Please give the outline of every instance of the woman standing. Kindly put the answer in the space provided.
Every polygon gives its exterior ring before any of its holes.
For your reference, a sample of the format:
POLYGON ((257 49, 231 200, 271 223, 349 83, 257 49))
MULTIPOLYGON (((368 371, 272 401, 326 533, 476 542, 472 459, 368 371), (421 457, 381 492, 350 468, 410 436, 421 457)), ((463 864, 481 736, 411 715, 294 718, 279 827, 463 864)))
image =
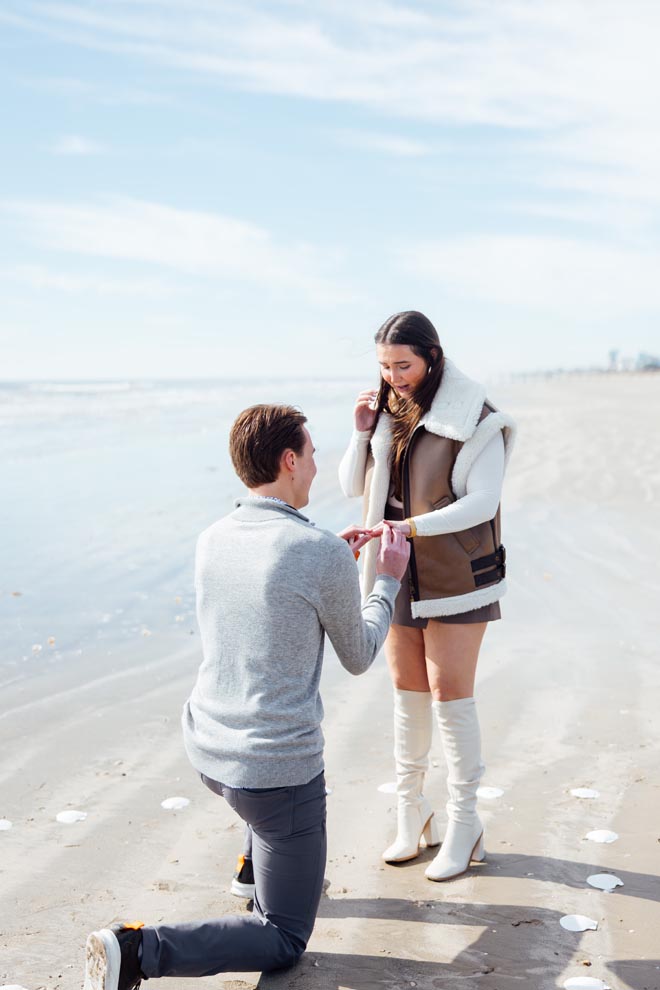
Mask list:
MULTIPOLYGON (((340 482, 346 496, 365 494, 365 527, 377 536, 385 519, 412 541, 410 563, 399 593, 385 650, 394 688, 394 731, 398 805, 396 841, 382 854, 387 863, 401 862, 418 856, 422 834, 428 847, 440 843, 431 808, 422 794, 435 716, 448 768, 447 830, 440 851, 425 871, 429 880, 450 880, 484 857, 483 828, 476 811, 476 792, 483 770, 478 719, 473 694, 478 655, 487 623, 500 618, 499 600, 505 592, 505 552, 500 540, 500 499, 503 476, 515 429, 513 420, 488 402, 483 387, 465 376, 444 355, 434 326, 421 312, 407 311, 390 317, 374 336, 381 373, 380 389, 361 392, 355 405, 355 431, 340 467, 340 482)), ((370 543, 364 553, 363 594, 368 595, 375 577, 376 543, 370 543)))

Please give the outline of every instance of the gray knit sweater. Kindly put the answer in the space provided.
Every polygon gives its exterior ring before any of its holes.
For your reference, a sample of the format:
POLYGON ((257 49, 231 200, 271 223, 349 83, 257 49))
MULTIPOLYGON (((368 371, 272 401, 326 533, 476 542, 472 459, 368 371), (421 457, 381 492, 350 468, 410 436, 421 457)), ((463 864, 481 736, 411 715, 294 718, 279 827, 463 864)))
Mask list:
POLYGON ((323 770, 322 702, 318 691, 326 632, 344 668, 356 675, 369 669, 387 634, 400 582, 389 576, 379 575, 368 599, 361 608, 357 568, 348 544, 333 534, 315 527, 301 512, 277 502, 249 496, 237 500, 235 510, 202 533, 197 544, 196 567, 197 612, 202 642, 203 658, 192 694, 185 704, 182 721, 186 750, 193 766, 204 775, 233 787, 264 788, 305 784, 323 770))

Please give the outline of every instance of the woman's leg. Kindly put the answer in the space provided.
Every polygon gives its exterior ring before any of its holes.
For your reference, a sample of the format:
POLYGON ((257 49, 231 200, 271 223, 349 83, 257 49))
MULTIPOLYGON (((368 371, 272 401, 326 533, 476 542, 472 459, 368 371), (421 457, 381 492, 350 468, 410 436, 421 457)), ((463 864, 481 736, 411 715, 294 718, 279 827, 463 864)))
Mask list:
POLYGON ((431 620, 423 631, 427 680, 434 701, 441 702, 473 697, 476 669, 481 645, 488 623, 448 624, 431 620))
POLYGON ((426 630, 394 624, 390 628, 384 646, 385 654, 394 688, 408 691, 429 692, 429 687, 425 650, 424 634, 426 630))
POLYGON ((432 810, 422 793, 432 736, 431 698, 428 687, 422 630, 395 624, 391 628, 384 647, 394 686, 394 752, 397 782, 397 837, 382 855, 387 862, 400 862, 410 860, 418 855, 422 833, 428 846, 437 845, 439 840, 432 810))
POLYGON ((473 693, 479 651, 487 623, 449 624, 431 621, 424 632, 427 672, 433 700, 433 708, 447 765, 449 800, 447 805, 448 827, 440 852, 426 870, 427 878, 438 881, 447 880, 463 873, 469 866, 471 859, 483 860, 483 828, 476 810, 478 785, 483 771, 479 725, 473 693))

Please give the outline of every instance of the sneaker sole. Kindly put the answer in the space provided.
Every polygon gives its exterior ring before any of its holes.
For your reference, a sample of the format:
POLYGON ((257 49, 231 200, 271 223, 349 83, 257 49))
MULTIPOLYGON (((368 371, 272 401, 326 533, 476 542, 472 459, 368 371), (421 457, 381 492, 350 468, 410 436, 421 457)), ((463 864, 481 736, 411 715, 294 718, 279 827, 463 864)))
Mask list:
POLYGON ((235 896, 247 899, 254 899, 255 893, 255 885, 243 883, 235 879, 232 878, 230 892, 235 896))
POLYGON ((110 930, 104 929, 91 933, 88 937, 86 945, 86 960, 84 990, 118 990, 118 986, 121 963, 121 951, 115 935, 110 930))

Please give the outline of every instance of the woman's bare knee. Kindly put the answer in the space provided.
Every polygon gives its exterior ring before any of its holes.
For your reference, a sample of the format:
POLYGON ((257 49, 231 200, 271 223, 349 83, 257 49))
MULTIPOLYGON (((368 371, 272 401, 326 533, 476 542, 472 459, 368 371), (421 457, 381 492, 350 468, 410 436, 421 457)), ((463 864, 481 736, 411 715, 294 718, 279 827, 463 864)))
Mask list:
POLYGON ((431 686, 432 700, 441 702, 458 700, 473 696, 473 688, 468 688, 463 685, 457 684, 436 684, 431 686))
POLYGON ((473 696, 476 671, 480 647, 486 627, 486 623, 461 625, 434 623, 429 623, 425 635, 427 677, 434 701, 452 701, 473 696))

